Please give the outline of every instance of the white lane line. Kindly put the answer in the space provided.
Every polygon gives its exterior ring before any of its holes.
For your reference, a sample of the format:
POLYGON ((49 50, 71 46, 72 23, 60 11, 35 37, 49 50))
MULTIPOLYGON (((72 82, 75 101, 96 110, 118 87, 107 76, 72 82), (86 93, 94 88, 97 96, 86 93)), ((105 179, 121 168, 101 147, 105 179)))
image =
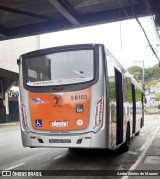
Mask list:
POLYGON ((146 148, 147 144, 145 143, 140 147, 139 151, 142 151, 146 148))
POLYGON ((19 130, 17 131, 8 132, 4 133, 0 133, 0 137, 2 135, 6 135, 15 133, 19 133, 20 131, 19 130))
POLYGON ((23 159, 18 160, 15 162, 10 163, 4 166, 3 165, 3 169, 1 166, 0 168, 0 172, 2 169, 3 171, 5 167, 6 168, 8 169, 10 165, 11 167, 13 165, 14 166, 18 163, 24 163, 25 164, 29 162, 32 162, 33 159, 34 161, 37 160, 38 157, 45 156, 46 153, 47 155, 48 151, 48 150, 44 152, 41 152, 41 154, 38 153, 25 157, 25 155, 23 159))
MULTIPOLYGON (((151 145, 155 137, 155 136, 157 133, 160 127, 160 126, 157 126, 157 127, 149 143, 148 142, 148 146, 147 144, 145 149, 138 158, 136 162, 128 169, 130 170, 135 170, 136 168, 140 163, 145 155, 147 151, 151 145)), ((127 179, 130 177, 128 176, 124 176, 120 179, 127 179)))
POLYGON ((64 156, 65 155, 60 155, 56 157, 52 160, 55 160, 60 158, 64 156))
POLYGON ((1 124, 0 125, 1 126, 7 126, 12 125, 16 125, 18 123, 3 123, 1 124))
POLYGON ((16 165, 15 165, 6 169, 3 170, 10 170, 16 168, 25 164, 26 163, 21 163, 16 165))

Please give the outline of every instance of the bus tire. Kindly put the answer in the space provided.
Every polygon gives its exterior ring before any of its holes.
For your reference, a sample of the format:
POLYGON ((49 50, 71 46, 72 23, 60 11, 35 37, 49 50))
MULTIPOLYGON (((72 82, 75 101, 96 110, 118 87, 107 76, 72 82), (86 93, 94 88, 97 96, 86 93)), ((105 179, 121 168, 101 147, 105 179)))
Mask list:
POLYGON ((71 151, 75 151, 77 149, 75 148, 68 148, 70 152, 71 151))
POLYGON ((139 135, 139 131, 134 135, 137 136, 139 135))
POLYGON ((141 119, 140 128, 144 127, 143 126, 143 122, 144 118, 143 121, 141 117, 141 119))
POLYGON ((125 141, 123 145, 122 143, 121 149, 120 147, 121 152, 127 152, 129 150, 130 144, 130 126, 128 123, 127 127, 126 136, 126 141, 125 141))
POLYGON ((79 152, 80 150, 80 148, 69 148, 68 147, 69 151, 74 152, 79 152))

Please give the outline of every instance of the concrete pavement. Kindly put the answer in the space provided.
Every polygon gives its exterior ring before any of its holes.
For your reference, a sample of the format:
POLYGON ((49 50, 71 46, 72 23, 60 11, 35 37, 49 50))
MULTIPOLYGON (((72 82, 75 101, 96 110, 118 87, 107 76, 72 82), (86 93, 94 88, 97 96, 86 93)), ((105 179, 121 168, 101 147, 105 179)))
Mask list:
MULTIPOLYGON (((139 136, 134 137, 131 142, 131 146, 129 151, 123 154, 118 154, 114 152, 91 151, 88 153, 80 153, 80 155, 73 152, 68 151, 68 149, 37 149, 23 148, 20 135, 19 124, 13 125, 16 123, 8 124, 0 124, 1 138, 1 143, 4 145, 1 145, 0 166, 1 169, 12 168, 16 166, 16 169, 25 170, 47 169, 51 170, 60 169, 70 169, 75 170, 79 168, 86 170, 86 169, 103 170, 127 170, 140 171, 144 170, 150 173, 154 170, 160 171, 160 141, 159 143, 160 135, 160 115, 153 115, 151 116, 146 116, 145 125, 141 132, 139 136), (11 145, 13 147, 7 147, 11 145), (18 164, 21 165, 21 166, 16 165, 18 164), (96 161, 100 161, 99 163, 96 161)), ((141 179, 146 178, 147 173, 145 173, 145 176, 120 176, 124 179, 140 178, 141 179)), ((148 178, 160 178, 160 176, 148 176, 148 178)), ((107 178, 107 175, 102 178, 107 178)))
MULTIPOLYGON (((147 177, 146 176, 149 178, 160 178, 160 123, 160 121, 158 126, 157 124, 156 130, 155 130, 153 135, 151 136, 150 137, 150 141, 147 145, 142 153, 134 164, 130 167, 128 171, 130 171, 131 169, 131 171, 136 174, 132 176, 123 176, 122 179, 133 179, 138 178, 142 179, 147 177), (135 176, 138 175, 139 173, 139 176, 135 176), (158 174, 159 176, 157 176, 158 174)), ((159 119, 159 115, 154 115, 157 116, 159 119)))

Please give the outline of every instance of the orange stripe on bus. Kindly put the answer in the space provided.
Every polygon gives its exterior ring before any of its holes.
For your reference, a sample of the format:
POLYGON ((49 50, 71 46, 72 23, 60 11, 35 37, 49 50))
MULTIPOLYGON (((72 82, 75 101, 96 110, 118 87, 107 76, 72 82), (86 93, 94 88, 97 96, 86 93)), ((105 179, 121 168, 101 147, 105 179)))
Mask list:
POLYGON ((88 88, 84 90, 60 93, 34 93, 30 92, 28 93, 29 97, 29 108, 30 106, 32 124, 33 128, 40 130, 78 130, 87 128, 89 120, 90 103, 91 95, 91 88, 88 88), (36 122, 41 122, 43 126, 40 126, 36 125, 36 122))

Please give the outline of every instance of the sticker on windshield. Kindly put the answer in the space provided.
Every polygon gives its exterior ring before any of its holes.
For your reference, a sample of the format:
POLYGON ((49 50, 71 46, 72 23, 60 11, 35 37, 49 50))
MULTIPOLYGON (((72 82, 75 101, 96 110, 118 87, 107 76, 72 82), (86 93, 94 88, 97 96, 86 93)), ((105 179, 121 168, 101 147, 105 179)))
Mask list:
POLYGON ((27 85, 32 86, 48 86, 55 85, 53 86, 57 85, 68 84, 78 83, 90 81, 94 78, 92 77, 87 77, 83 78, 76 78, 66 79, 52 80, 48 81, 44 81, 30 82, 31 81, 27 82, 27 85))

